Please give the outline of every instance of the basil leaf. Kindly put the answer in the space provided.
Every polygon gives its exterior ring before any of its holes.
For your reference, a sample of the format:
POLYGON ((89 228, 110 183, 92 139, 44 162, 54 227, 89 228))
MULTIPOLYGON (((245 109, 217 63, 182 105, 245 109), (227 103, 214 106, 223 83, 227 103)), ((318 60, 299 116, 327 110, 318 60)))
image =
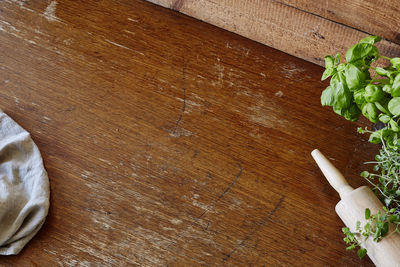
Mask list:
POLYGON ((371 134, 369 137, 369 142, 376 144, 382 143, 381 142, 381 141, 383 137, 383 132, 384 132, 383 130, 385 129, 381 129, 381 130, 376 131, 372 133, 371 134))
POLYGON ((391 113, 388 110, 388 105, 389 99, 385 98, 384 97, 381 101, 377 102, 374 103, 379 110, 384 113, 389 114, 391 113))
POLYGON ((384 97, 384 93, 381 88, 380 88, 376 85, 371 84, 365 87, 365 97, 366 101, 371 103, 379 101, 384 97))
POLYGON ((337 53, 335 57, 334 63, 336 67, 340 62, 341 60, 341 56, 340 53, 337 53))
POLYGON ((398 126, 397 122, 392 119, 389 121, 389 124, 391 128, 394 132, 399 132, 400 130, 399 126, 398 126))
POLYGON ((389 71, 385 69, 380 67, 376 67, 376 73, 382 76, 386 76, 389 77, 391 73, 390 71, 389 73, 389 71))
POLYGON ((391 96, 394 97, 400 97, 400 86, 396 87, 398 88, 392 88, 391 92, 391 96))
POLYGON ((334 60, 333 56, 327 55, 329 56, 325 56, 325 67, 326 69, 331 68, 335 67, 334 66, 334 60))
POLYGON ((321 97, 321 102, 322 106, 333 106, 335 102, 335 100, 332 88, 333 87, 329 86, 322 92, 321 97))
POLYGON ((376 107, 373 103, 367 103, 363 105, 362 109, 362 113, 365 117, 371 121, 371 122, 376 123, 378 122, 378 111, 376 107))
POLYGON ((379 53, 377 49, 373 44, 367 43, 360 43, 355 45, 354 45, 347 51, 345 56, 348 63, 354 62, 359 60, 362 59, 367 59, 366 61, 367 65, 372 59, 378 58, 379 53))
POLYGON ((390 61, 390 62, 394 67, 395 68, 399 70, 400 70, 400 58, 396 57, 397 58, 392 58, 390 61))
POLYGON ((339 109, 341 108, 346 109, 350 107, 351 100, 352 96, 345 82, 345 78, 343 73, 337 73, 331 78, 331 82, 330 86, 332 87, 333 93, 335 97, 335 101, 334 106, 336 106, 338 110, 339 109))
POLYGON ((390 116, 389 116, 385 114, 380 114, 379 116, 379 120, 384 123, 388 123, 391 119, 390 116))
POLYGON ((387 84, 383 86, 382 90, 387 93, 391 94, 392 90, 392 86, 389 84, 387 84))
POLYGON ((359 43, 363 43, 374 44, 380 41, 381 41, 381 37, 377 36, 369 36, 367 37, 366 37, 362 39, 361 39, 359 43))
POLYGON ((335 69, 331 68, 328 68, 327 70, 326 68, 321 78, 321 82, 322 81, 326 79, 335 73, 335 69))
POLYGON ((347 64, 342 63, 338 65, 337 68, 337 72, 339 72, 345 69, 346 65, 347 64))
POLYGON ((334 104, 333 109, 333 111, 337 114, 341 116, 345 116, 344 115, 346 111, 346 109, 341 107, 335 106, 334 104))
POLYGON ((395 116, 399 116, 400 114, 400 97, 396 97, 392 99, 391 99, 388 104, 388 108, 391 113, 395 116))
POLYGON ((352 121, 357 121, 359 117, 361 112, 357 105, 356 104, 352 104, 349 109, 346 110, 343 115, 347 120, 352 121))
POLYGON ((363 89, 359 89, 361 90, 354 91, 353 96, 354 100, 356 104, 361 105, 365 102, 365 96, 364 98, 365 92, 365 90, 363 89))
POLYGON ((398 91, 396 90, 400 89, 400 74, 398 74, 395 78, 393 82, 393 86, 392 84, 393 91, 398 91))
POLYGON ((354 90, 360 87, 361 87, 365 80, 365 73, 363 72, 353 64, 348 64, 345 69, 346 82, 350 90, 354 90))

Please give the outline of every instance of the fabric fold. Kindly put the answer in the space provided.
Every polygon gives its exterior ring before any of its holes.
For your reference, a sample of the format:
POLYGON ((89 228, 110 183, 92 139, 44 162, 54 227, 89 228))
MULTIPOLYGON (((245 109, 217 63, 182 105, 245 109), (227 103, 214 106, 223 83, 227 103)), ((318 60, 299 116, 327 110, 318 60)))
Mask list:
POLYGON ((13 255, 18 254, 40 229, 46 218, 49 207, 49 197, 50 193, 48 176, 43 164, 43 161, 39 150, 31 138, 29 133, 20 126, 7 115, 0 110, 0 255, 13 255))

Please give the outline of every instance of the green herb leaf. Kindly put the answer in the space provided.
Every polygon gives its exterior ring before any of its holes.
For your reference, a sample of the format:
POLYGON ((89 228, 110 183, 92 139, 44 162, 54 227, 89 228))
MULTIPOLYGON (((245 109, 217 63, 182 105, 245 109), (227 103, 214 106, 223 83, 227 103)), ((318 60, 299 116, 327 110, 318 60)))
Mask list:
POLYGON ((338 52, 335 57, 334 64, 336 67, 339 63, 340 65, 341 57, 341 56, 339 52, 338 52))
POLYGON ((399 116, 400 114, 400 97, 396 97, 392 99, 391 99, 388 104, 388 108, 391 113, 395 116, 399 116))
POLYGON ((360 177, 367 178, 369 176, 369 172, 367 171, 363 171, 360 175, 362 176, 360 177))
POLYGON ((384 96, 384 93, 381 88, 380 88, 376 85, 371 84, 365 87, 365 94, 364 96, 366 101, 371 103, 374 102, 380 101, 384 96))
POLYGON ((391 119, 391 117, 385 114, 380 114, 379 116, 379 120, 384 123, 388 123, 391 119))
POLYGON ((382 90, 387 93, 391 94, 392 90, 392 86, 389 84, 387 84, 383 86, 382 90))
POLYGON ((376 131, 370 134, 369 138, 369 142, 376 144, 382 143, 381 142, 381 141, 383 137, 384 130, 382 129, 377 131, 376 131))
POLYGON ((392 119, 389 121, 389 124, 391 128, 394 132, 399 132, 400 130, 398 123, 392 119))
POLYGON ((365 90, 363 89, 358 90, 353 92, 353 97, 356 104, 361 105, 365 103, 366 102, 365 99, 364 94, 365 96, 365 90))
POLYGON ((390 62, 396 69, 400 70, 400 58, 396 57, 391 59, 390 58, 390 62))
POLYGON ((362 39, 361 39, 359 43, 363 43, 374 44, 380 41, 381 41, 381 37, 377 36, 369 36, 367 37, 366 37, 362 39))
POLYGON ((392 222, 390 223, 397 221, 398 220, 398 216, 394 215, 390 215, 389 218, 389 222, 392 222))
MULTIPOLYGON (((367 103, 363 105, 362 110, 362 114, 372 122, 375 123, 379 122, 378 121, 378 110, 376 107, 373 103, 367 103)), ((400 107, 399 108, 400 110, 400 107)))
POLYGON ((396 97, 392 94, 396 94, 396 96, 400 96, 398 91, 400 91, 400 75, 398 74, 395 78, 393 82, 392 89, 392 93, 391 91, 392 96, 396 97))
POLYGON ((368 64, 377 58, 378 58, 379 54, 378 50, 377 49, 373 44, 367 43, 359 43, 353 46, 347 51, 345 56, 348 63, 350 63, 358 61, 362 59, 364 59, 366 64, 368 64))
POLYGON ((368 220, 370 218, 371 212, 369 208, 366 208, 365 211, 365 219, 368 220))
POLYGON ((343 73, 337 73, 332 76, 331 80, 330 85, 332 88, 335 97, 335 101, 334 106, 337 110, 340 109, 346 109, 350 107, 351 99, 352 96, 349 90, 345 81, 345 78, 343 73))
MULTIPOLYGON (((389 229, 389 223, 387 222, 385 222, 383 225, 381 232, 381 237, 383 237, 388 233, 389 229)), ((386 218, 384 219, 386 220, 386 218)))
POLYGON ((353 121, 357 121, 361 113, 361 112, 357 105, 356 104, 352 104, 350 107, 351 108, 346 109, 343 115, 347 120, 353 121))
POLYGON ((388 75, 388 71, 380 67, 376 67, 376 69, 375 69, 377 74, 384 76, 388 75))
POLYGON ((322 106, 333 106, 335 102, 335 100, 332 88, 333 87, 329 86, 322 92, 321 97, 321 102, 322 106))
POLYGON ((374 103, 377 108, 382 112, 386 114, 390 114, 388 110, 388 101, 390 100, 386 99, 382 99, 380 102, 376 102, 374 103))
POLYGON ((346 68, 345 69, 346 82, 350 90, 354 90, 360 87, 361 87, 365 80, 365 73, 363 72, 357 67, 353 64, 347 64, 346 68))
POLYGON ((331 68, 333 68, 335 64, 334 65, 335 58, 334 60, 333 56, 329 55, 327 57, 326 55, 324 59, 325 61, 325 67, 326 69, 331 68))
POLYGON ((361 260, 367 253, 367 250, 364 248, 360 248, 357 252, 358 255, 361 260))

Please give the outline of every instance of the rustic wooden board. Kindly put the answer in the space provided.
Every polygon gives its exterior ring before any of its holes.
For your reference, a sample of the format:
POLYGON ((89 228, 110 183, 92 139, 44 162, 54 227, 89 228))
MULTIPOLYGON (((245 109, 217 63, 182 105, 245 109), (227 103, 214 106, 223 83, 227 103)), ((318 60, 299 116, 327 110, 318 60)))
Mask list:
MULTIPOLYGON (((296 5, 309 7, 310 11, 300 9, 295 6, 291 6, 282 1, 266 0, 262 1, 256 0, 223 0, 219 1, 207 0, 149 0, 149 1, 175 10, 254 40, 311 62, 322 65, 324 56, 328 54, 335 54, 339 51, 343 53, 352 45, 361 39, 369 35, 365 32, 323 17, 323 7, 319 9, 321 14, 313 14, 309 12, 317 10, 316 6, 324 5, 317 1, 308 1, 314 3, 307 5, 300 1, 293 1, 296 5)), ((400 46, 390 41, 385 40, 378 45, 382 54, 389 56, 400 56, 400 46)), ((345 17, 342 22, 356 18, 357 14, 353 14, 351 10, 347 10, 349 18, 345 17)), ((371 19, 371 24, 376 20, 381 20, 385 13, 380 9, 381 15, 371 19)), ((394 22, 386 27, 399 23, 397 16, 393 15, 394 22)), ((371 34, 381 34, 383 31, 370 31, 371 34)), ((391 30, 397 31, 398 27, 392 27, 391 30)), ((370 11, 366 16, 372 16, 370 11)), ((341 12, 336 15, 341 17, 341 12)), ((330 8, 325 12, 329 13, 330 8)), ((360 6, 362 1, 358 1, 360 6)))
POLYGON ((356 135, 356 125, 339 118, 330 110, 319 106, 319 95, 326 83, 319 82, 322 68, 261 44, 169 10, 139 0, 103 1, 8 1, 0 1, 0 107, 31 133, 42 153, 51 182, 51 205, 48 219, 40 232, 18 256, 0 257, 0 266, 292 266, 373 266, 368 259, 360 261, 354 253, 346 252, 341 233, 342 224, 333 210, 339 196, 328 185, 309 154, 316 146, 328 155, 356 187, 364 183, 358 175, 364 168, 362 162, 372 159, 377 148, 356 135))
POLYGON ((399 18, 400 10, 400 1, 387 1, 365 0, 346 1, 342 0, 326 1, 288 0, 279 0, 281 2, 304 11, 309 12, 313 14, 318 15, 333 21, 344 24, 367 33, 372 33, 380 36, 394 43, 400 44, 400 22, 399 18))

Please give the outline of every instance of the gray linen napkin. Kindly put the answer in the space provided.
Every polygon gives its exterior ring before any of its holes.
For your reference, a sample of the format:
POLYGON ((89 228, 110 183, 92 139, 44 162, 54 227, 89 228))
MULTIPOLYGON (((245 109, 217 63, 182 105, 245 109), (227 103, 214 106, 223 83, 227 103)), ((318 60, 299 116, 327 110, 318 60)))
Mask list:
POLYGON ((49 206, 49 182, 46 170, 44 168, 42 158, 38 149, 32 140, 29 133, 22 128, 8 116, 0 110, 0 255, 9 255, 18 254, 39 230, 43 224, 47 215, 49 206))

